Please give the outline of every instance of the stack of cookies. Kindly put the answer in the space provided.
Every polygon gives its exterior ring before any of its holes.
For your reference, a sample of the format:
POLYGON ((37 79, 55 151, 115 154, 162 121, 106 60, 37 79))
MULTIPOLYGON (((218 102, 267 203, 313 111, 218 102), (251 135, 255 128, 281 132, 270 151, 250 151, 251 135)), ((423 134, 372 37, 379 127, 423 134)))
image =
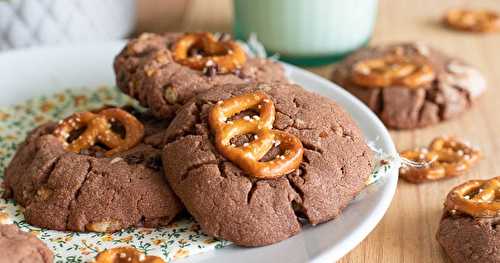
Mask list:
POLYGON ((205 234, 231 241, 242 246, 262 246, 278 242, 299 233, 304 224, 316 225, 336 218, 348 204, 364 187, 373 167, 372 154, 359 129, 347 113, 331 100, 289 83, 280 64, 266 59, 251 57, 242 46, 225 34, 197 33, 167 33, 162 35, 144 34, 130 41, 115 59, 114 66, 118 88, 136 100, 147 110, 105 105, 89 112, 78 112, 58 122, 47 123, 33 130, 19 147, 5 174, 7 194, 25 208, 24 213, 28 223, 48 229, 84 232, 112 232, 131 227, 159 227, 167 225, 185 210, 197 221, 205 234))

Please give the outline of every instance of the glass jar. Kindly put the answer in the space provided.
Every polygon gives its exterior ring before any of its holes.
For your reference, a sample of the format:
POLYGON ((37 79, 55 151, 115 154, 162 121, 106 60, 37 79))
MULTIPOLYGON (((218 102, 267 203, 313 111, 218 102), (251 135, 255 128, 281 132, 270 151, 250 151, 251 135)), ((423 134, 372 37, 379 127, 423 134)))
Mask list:
POLYGON ((248 38, 251 33, 255 33, 259 41, 262 42, 269 54, 276 53, 280 55, 280 59, 295 64, 311 66, 330 63, 341 59, 347 54, 369 42, 376 18, 378 1, 373 0, 246 0, 234 0, 234 12, 235 16, 234 33, 237 38, 244 40, 248 38))

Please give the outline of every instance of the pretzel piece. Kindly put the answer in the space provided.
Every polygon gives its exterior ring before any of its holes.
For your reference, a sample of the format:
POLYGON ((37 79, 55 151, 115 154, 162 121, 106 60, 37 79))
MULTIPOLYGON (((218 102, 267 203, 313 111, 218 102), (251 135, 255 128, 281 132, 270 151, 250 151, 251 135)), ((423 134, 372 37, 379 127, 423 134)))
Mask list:
POLYGON ((215 134, 215 143, 216 147, 221 154, 236 164, 251 175, 260 179, 271 179, 278 178, 297 169, 302 160, 304 150, 301 141, 295 136, 285 132, 272 129, 275 118, 275 110, 274 105, 269 96, 265 93, 261 91, 256 92, 234 97, 217 103, 210 112, 209 117, 209 123, 215 134), (231 138, 250 133, 255 133, 255 139, 249 143, 239 147, 231 143, 231 138), (280 150, 283 154, 276 157, 272 160, 265 162, 260 161, 266 154, 275 145, 279 146, 280 150), (228 122, 229 118, 243 111, 252 109, 258 111, 259 115, 249 116, 228 122))
POLYGON ((119 248, 114 248, 106 250, 98 254, 95 260, 95 263, 164 263, 166 262, 159 257, 155 256, 147 256, 140 252, 136 249, 132 247, 117 247, 119 248))
POLYGON ((246 54, 241 46, 235 42, 230 40, 226 41, 219 41, 210 33, 205 32, 203 33, 193 33, 187 34, 177 40, 173 48, 173 57, 175 61, 181 64, 197 70, 204 70, 207 66, 216 65, 219 73, 229 73, 241 67, 246 61, 246 54), (190 56, 190 51, 194 48, 198 48, 204 53, 193 56, 190 56))
POLYGON ((78 153, 93 146, 98 142, 102 143, 110 149, 104 152, 104 156, 109 157, 121 152, 125 151, 133 147, 139 143, 144 135, 144 126, 131 114, 119 108, 107 108, 96 113, 90 112, 86 112, 76 113, 65 119, 58 124, 52 134, 62 141, 64 148, 68 151, 78 153), (111 127, 113 122, 118 122, 122 124, 125 130, 125 134, 124 138, 112 131, 111 127), (67 141, 71 133, 84 128, 85 129, 77 138, 70 142, 67 141))
POLYGON ((488 180, 471 180, 460 185, 452 189, 452 190, 448 195, 445 204, 446 209, 452 213, 459 211, 470 215, 474 217, 495 217, 500 215, 500 177, 495 177, 488 180))
POLYGON ((357 84, 364 87, 386 87, 394 85, 399 85, 411 88, 415 88, 432 82, 435 78, 435 73, 432 67, 427 61, 426 59, 419 57, 412 57, 401 55, 388 55, 383 57, 362 60, 354 64, 352 70, 352 81, 357 84))
POLYGON ((444 17, 443 20, 446 25, 454 29, 466 31, 483 33, 488 32, 500 31, 500 15, 494 11, 484 10, 476 10, 456 9, 452 9, 447 12, 444 17))
POLYGON ((401 152, 401 157, 414 162, 419 163, 424 167, 409 167, 405 166, 400 169, 400 177, 411 183, 419 183, 455 177, 463 174, 467 171, 479 160, 481 155, 480 151, 461 141, 454 137, 438 137, 431 142, 428 148, 423 148, 415 150, 409 150, 401 152))

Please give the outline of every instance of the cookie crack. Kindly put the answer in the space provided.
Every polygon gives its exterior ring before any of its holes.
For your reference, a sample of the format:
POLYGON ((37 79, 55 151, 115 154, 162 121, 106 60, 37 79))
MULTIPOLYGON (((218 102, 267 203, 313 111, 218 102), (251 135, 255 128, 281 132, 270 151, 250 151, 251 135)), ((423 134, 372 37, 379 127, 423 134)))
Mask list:
POLYGON ((251 200, 253 197, 257 188, 257 183, 251 181, 251 187, 247 193, 247 204, 250 204, 251 200))
MULTIPOLYGON (((296 182, 291 178, 287 176, 288 177, 286 177, 292 189, 293 189, 300 199, 298 200, 294 199, 291 201, 299 201, 300 205, 302 205, 302 203, 304 200, 305 195, 304 191, 300 188, 300 184, 296 182)), ((304 183, 305 181, 306 180, 302 177, 308 172, 306 170, 302 169, 301 168, 301 172, 302 174, 296 176, 301 178, 304 183)))
POLYGON ((139 226, 141 223, 146 221, 146 217, 143 212, 140 208, 140 204, 144 198, 144 195, 141 195, 139 199, 137 200, 135 208, 140 216, 139 219, 140 220, 133 225, 139 226))
POLYGON ((196 125, 200 124, 204 124, 200 116, 202 112, 202 106, 197 103, 194 103, 195 108, 196 108, 194 112, 190 113, 189 114, 194 117, 194 121, 187 127, 186 127, 178 132, 174 133, 173 136, 168 136, 168 134, 166 131, 164 136, 163 141, 165 145, 191 135, 197 135, 196 132, 196 125))
POLYGON ((89 175, 91 172, 93 167, 92 166, 92 162, 91 160, 87 160, 88 166, 86 173, 85 172, 85 177, 80 184, 78 188, 75 192, 72 199, 69 202, 68 207, 66 207, 66 211, 67 209, 68 211, 66 218, 65 223, 66 228, 68 228, 68 223, 71 213, 72 207, 70 206, 76 205, 78 199, 81 193, 81 190, 90 176, 89 175))
MULTIPOLYGON (((197 164, 192 165, 188 167, 187 168, 183 174, 181 174, 180 178, 180 182, 182 182, 189 178, 189 175, 192 170, 195 170, 204 166, 212 164, 219 165, 219 161, 217 160, 210 160, 212 161, 208 161, 197 164)), ((220 171, 221 174, 224 172, 220 171)))
POLYGON ((299 102, 298 101, 297 97, 294 97, 292 100, 292 101, 294 104, 296 109, 300 109, 301 107, 299 102))
POLYGON ((55 169, 56 165, 59 161, 61 157, 60 156, 53 158, 53 159, 48 168, 44 171, 43 170, 41 184, 46 184, 48 181, 50 177, 50 176, 55 169))
POLYGON ((83 187, 90 176, 88 175, 91 173, 92 169, 92 162, 91 160, 87 160, 88 164, 89 165, 85 174, 85 178, 84 179, 80 185, 75 193, 73 200, 76 201, 79 197, 81 193, 81 188, 83 187))
MULTIPOLYGON (((303 203, 304 201, 305 195, 304 191, 300 188, 300 184, 291 179, 288 175, 286 178, 291 189, 295 192, 296 196, 294 199, 290 200, 290 205, 295 216, 298 221, 302 223, 306 223, 310 220, 306 209, 303 203)), ((301 170, 302 174, 296 176, 300 178, 301 178, 304 183, 305 179, 301 176, 305 175, 306 171, 302 169, 301 170)))
POLYGON ((218 165, 218 168, 220 172, 220 175, 225 178, 227 178, 227 176, 224 168, 225 162, 226 161, 219 161, 217 165, 218 165))
POLYGON ((425 102, 430 103, 437 106, 438 107, 438 111, 437 115, 440 120, 444 120, 445 105, 444 103, 440 103, 434 98, 438 96, 443 96, 442 91, 436 87, 440 85, 436 83, 437 84, 433 84, 433 89, 427 89, 425 92, 425 96, 424 101, 418 110, 418 118, 420 123, 423 117, 423 112, 425 108, 425 102), (436 95, 432 96, 431 92, 434 90, 436 95))
MULTIPOLYGON (((36 193, 42 186, 46 185, 48 181, 50 178, 50 176, 55 169, 56 166, 60 159, 60 157, 54 157, 47 169, 42 172, 41 180, 39 184, 34 186, 32 181, 31 183, 34 191, 33 194, 37 194, 36 193)), ((34 196, 32 195, 27 201, 26 199, 26 204, 23 206, 28 207, 34 200, 34 196)), ((14 191, 11 192, 14 193, 14 191)))
MULTIPOLYGON (((276 108, 276 112, 281 114, 291 119, 294 122, 290 125, 286 125, 280 130, 285 130, 291 128, 293 128, 299 131, 316 131, 319 129, 316 127, 298 127, 297 124, 297 118, 283 112, 276 108)), ((334 135, 339 136, 342 138, 347 138, 353 141, 354 139, 346 130, 344 126, 336 120, 335 123, 339 129, 343 132, 339 133, 335 131, 338 129, 331 127, 332 131, 334 131, 334 135)), ((296 98, 295 100, 294 98, 294 104, 295 102, 296 98)), ((301 109, 300 106, 299 109, 301 109)))
POLYGON ((304 142, 302 142, 304 149, 318 153, 321 155, 323 155, 323 153, 324 153, 322 149, 317 147, 312 144, 304 142))

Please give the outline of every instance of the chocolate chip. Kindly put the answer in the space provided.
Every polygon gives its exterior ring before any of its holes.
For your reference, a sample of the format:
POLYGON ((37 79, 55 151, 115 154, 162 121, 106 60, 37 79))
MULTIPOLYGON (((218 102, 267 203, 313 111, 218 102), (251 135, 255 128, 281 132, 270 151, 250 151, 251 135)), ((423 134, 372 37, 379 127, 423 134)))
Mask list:
POLYGON ((145 165, 147 165, 145 166, 154 170, 160 170, 162 166, 162 162, 161 157, 160 155, 154 155, 156 156, 151 156, 147 159, 145 165))

